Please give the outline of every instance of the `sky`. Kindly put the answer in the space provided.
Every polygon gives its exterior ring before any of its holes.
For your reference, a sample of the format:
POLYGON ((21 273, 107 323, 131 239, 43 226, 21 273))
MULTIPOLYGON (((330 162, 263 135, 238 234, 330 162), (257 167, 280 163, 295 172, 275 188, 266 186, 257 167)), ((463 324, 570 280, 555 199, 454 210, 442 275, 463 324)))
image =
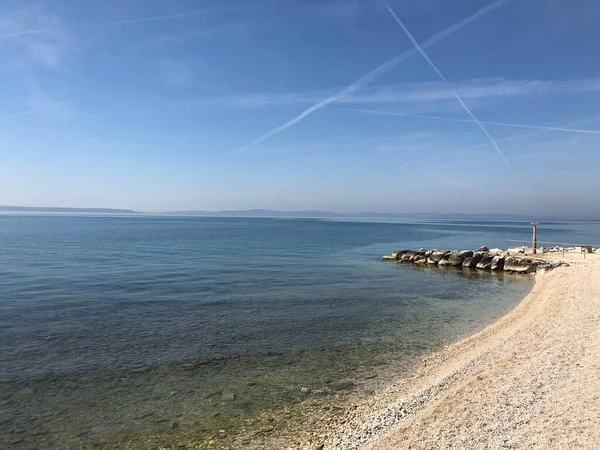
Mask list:
POLYGON ((53 1, 2 0, 0 10, 0 205, 127 208, 147 212, 262 208, 292 211, 506 213, 552 216, 600 216, 600 3, 596 0, 388 0, 155 0, 53 1))

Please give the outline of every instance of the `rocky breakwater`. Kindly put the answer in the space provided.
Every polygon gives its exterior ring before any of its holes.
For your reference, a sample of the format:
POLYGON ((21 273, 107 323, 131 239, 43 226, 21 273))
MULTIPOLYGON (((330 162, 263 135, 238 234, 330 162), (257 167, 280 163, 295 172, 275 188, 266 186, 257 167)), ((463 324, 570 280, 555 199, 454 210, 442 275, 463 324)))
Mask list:
POLYGON ((445 266, 468 269, 474 269, 498 271, 505 271, 514 273, 527 274, 535 273, 539 271, 547 271, 562 266, 569 266, 563 261, 553 261, 519 256, 500 249, 491 249, 482 245, 477 251, 467 250, 443 251, 436 249, 427 250, 423 248, 416 250, 405 250, 395 251, 390 255, 383 256, 382 261, 389 261, 399 263, 409 263, 419 265, 445 266))

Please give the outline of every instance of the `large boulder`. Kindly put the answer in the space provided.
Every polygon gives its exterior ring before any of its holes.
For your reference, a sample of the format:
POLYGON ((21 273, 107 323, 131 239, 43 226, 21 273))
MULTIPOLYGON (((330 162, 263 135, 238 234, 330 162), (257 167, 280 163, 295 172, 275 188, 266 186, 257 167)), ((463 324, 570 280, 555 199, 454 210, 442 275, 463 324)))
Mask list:
POLYGON ((502 256, 495 256, 492 261, 491 264, 491 270, 502 270, 504 266, 505 258, 502 256))
POLYGON ((526 274, 528 273, 532 273, 536 271, 537 263, 530 258, 526 258, 506 257, 504 264, 504 271, 507 271, 517 273, 522 273, 526 274))
POLYGON ((458 266, 462 265, 466 257, 464 257, 460 254, 458 253, 454 253, 449 256, 448 261, 449 261, 449 265, 454 266, 458 266))
POLYGON ((460 251, 457 251, 453 253, 456 254, 464 258, 471 257, 475 254, 474 253, 472 250, 464 250, 460 251))
POLYGON ((478 269, 482 269, 487 270, 491 269, 492 263, 494 256, 489 254, 485 254, 477 264, 476 267, 478 269))
POLYGON ((395 259, 400 259, 403 255, 411 251, 409 250, 401 250, 399 251, 393 251, 391 255, 395 257, 397 258, 395 259))
POLYGON ((444 258, 446 254, 445 252, 435 251, 428 257, 430 258, 437 263, 438 263, 444 258))
POLYGON ((426 264, 427 262, 427 258, 423 255, 416 255, 413 261, 414 264, 426 264))
POLYGON ((462 267, 469 268, 475 268, 477 263, 474 259, 473 257, 466 257, 462 264, 462 267))
POLYGON ((442 259, 438 262, 438 266, 450 266, 451 264, 448 259, 444 259, 446 258, 442 259))
POLYGON ((413 259, 416 254, 414 253, 416 252, 410 251, 408 252, 403 254, 400 259, 403 262, 410 262, 412 257, 413 259))
POLYGON ((420 248, 417 252, 417 254, 421 255, 425 255, 426 251, 426 249, 422 248, 420 248))
POLYGON ((427 264, 432 265, 437 265, 439 262, 439 260, 434 260, 433 258, 429 257, 427 259, 427 264))
POLYGON ((489 248, 485 245, 481 247, 476 251, 481 252, 489 252, 489 248))
POLYGON ((463 263, 463 267, 472 268, 476 268, 477 265, 486 253, 476 252, 473 255, 473 256, 465 258, 465 259, 463 263))

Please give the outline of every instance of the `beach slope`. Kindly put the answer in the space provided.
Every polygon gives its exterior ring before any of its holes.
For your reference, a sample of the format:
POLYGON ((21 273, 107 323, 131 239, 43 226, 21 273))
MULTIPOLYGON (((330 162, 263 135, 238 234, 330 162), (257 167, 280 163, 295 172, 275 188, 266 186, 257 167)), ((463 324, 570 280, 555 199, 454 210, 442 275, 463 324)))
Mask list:
POLYGON ((404 383, 393 387, 367 407, 370 411, 354 417, 354 430, 347 429, 345 435, 330 443, 332 448, 360 448, 368 450, 449 448, 459 449, 516 448, 600 448, 600 259, 595 254, 584 261, 581 256, 569 267, 537 275, 534 288, 515 310, 479 333, 425 359, 415 375, 404 383))

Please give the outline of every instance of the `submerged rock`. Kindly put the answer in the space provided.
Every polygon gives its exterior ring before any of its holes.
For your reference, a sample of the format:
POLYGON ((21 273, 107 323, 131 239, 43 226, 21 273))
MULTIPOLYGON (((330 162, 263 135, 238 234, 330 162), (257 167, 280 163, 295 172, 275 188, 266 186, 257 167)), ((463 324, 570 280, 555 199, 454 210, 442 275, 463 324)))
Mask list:
POLYGON ((233 401, 237 400, 237 394, 232 392, 225 392, 221 394, 221 400, 226 401, 233 401))

